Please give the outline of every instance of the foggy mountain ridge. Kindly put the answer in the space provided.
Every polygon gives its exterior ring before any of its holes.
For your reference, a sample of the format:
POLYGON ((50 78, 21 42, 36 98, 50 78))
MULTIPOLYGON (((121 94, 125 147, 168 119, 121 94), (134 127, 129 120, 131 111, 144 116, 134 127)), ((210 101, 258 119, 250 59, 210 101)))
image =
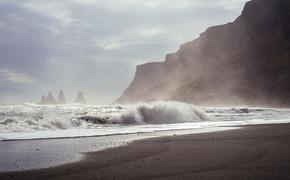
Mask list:
POLYGON ((193 103, 199 105, 242 105, 283 106, 290 106, 290 0, 253 0, 246 3, 241 15, 234 22, 223 25, 211 27, 201 34, 199 38, 181 45, 179 50, 175 53, 167 55, 164 62, 153 62, 137 66, 135 77, 132 82, 116 103, 131 103, 154 100, 175 100, 193 103))

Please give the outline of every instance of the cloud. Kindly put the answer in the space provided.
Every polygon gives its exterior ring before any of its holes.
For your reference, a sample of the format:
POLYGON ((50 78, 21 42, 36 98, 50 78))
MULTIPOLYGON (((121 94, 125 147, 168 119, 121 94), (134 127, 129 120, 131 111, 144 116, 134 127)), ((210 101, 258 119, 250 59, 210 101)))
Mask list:
POLYGON ((56 0, 42 1, 36 0, 1 0, 0 5, 0 66, 2 70, 2 81, 0 81, 0 97, 8 92, 12 96, 18 96, 36 101, 39 95, 48 91, 63 88, 68 95, 75 96, 77 89, 88 93, 88 101, 94 103, 108 103, 118 97, 131 81, 134 75, 137 64, 153 61, 163 61, 166 54, 177 50, 180 44, 198 37, 200 33, 210 26, 226 23, 233 20, 239 15, 246 0, 220 0, 216 1, 208 0, 143 0, 56 0), (15 81, 27 81, 20 86, 15 87, 15 81), (28 87, 29 80, 33 80, 34 87, 28 87), (10 81, 7 80, 8 74, 10 74, 10 81), (18 90, 11 92, 11 88, 18 90), (3 78, 5 73, 5 83, 3 78))
POLYGON ((66 4, 65 1, 52 1, 54 0, 48 2, 38 1, 27 1, 27 2, 22 4, 22 7, 32 10, 41 14, 48 17, 53 18, 58 21, 61 25, 66 26, 64 27, 68 26, 76 21, 71 12, 66 6, 67 6, 67 2, 66 4))
POLYGON ((7 81, 12 83, 23 84, 30 84, 35 82, 35 80, 27 75, 25 74, 19 73, 12 70, 6 69, 0 69, 0 81, 7 81))

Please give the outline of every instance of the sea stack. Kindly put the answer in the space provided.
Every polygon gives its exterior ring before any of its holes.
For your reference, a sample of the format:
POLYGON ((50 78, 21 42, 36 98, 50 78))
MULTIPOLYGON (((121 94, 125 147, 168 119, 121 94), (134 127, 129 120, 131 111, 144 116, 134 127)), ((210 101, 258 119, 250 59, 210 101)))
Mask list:
POLYGON ((83 93, 84 92, 78 91, 78 94, 76 100, 74 101, 75 103, 86 104, 86 100, 83 93))
POLYGON ((46 97, 43 95, 42 95, 40 104, 46 105, 55 104, 56 104, 56 101, 51 92, 49 91, 48 95, 46 97))
POLYGON ((63 89, 61 89, 59 93, 58 105, 59 104, 65 104, 66 103, 66 99, 64 95, 63 89))
POLYGON ((46 100, 47 104, 56 104, 56 101, 51 92, 49 92, 47 97, 46 100))
POLYGON ((39 104, 45 104, 46 100, 46 99, 45 95, 42 95, 41 98, 41 100, 39 104))
POLYGON ((66 103, 66 99, 62 89, 61 89, 59 93, 59 97, 58 100, 55 99, 50 91, 49 92, 47 96, 43 95, 41 96, 41 100, 39 104, 45 105, 49 105, 64 104, 66 103))

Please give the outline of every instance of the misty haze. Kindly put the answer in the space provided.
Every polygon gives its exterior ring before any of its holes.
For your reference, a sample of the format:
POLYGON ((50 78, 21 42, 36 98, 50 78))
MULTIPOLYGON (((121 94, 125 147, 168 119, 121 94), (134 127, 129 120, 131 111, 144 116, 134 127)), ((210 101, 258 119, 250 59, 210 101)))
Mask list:
POLYGON ((260 179, 287 180, 290 176, 290 0, 172 0, 168 1, 162 0, 54 0, 48 1, 26 0, 0 0, 0 179, 94 179, 202 179, 260 179))

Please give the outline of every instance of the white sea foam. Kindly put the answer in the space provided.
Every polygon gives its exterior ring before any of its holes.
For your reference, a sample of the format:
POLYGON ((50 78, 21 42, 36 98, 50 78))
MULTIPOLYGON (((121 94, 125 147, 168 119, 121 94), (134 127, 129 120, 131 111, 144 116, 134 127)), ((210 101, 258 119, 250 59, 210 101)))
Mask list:
POLYGON ((200 110, 199 110, 192 105, 175 102, 156 102, 158 103, 144 104, 140 104, 133 106, 94 106, 76 105, 54 106, 40 106, 28 104, 21 106, 6 106, 0 108, 0 126, 1 132, 16 132, 42 130, 67 129, 79 127, 82 128, 91 128, 99 124, 164 124, 173 123, 196 122, 206 120, 206 115, 200 110))
POLYGON ((148 132, 169 130, 192 129, 221 126, 252 124, 260 124, 280 122, 290 122, 290 109, 284 109, 248 108, 247 107, 239 108, 199 108, 189 104, 174 102, 153 102, 134 105, 126 105, 122 106, 114 105, 109 106, 79 105, 80 104, 43 106, 32 104, 26 104, 15 106, 0 106, 0 139, 23 139, 46 138, 68 137, 87 136, 96 136, 144 132, 148 132))
POLYGON ((201 110, 197 108, 192 105, 178 102, 155 102, 150 104, 140 104, 136 106, 131 107, 127 109, 121 113, 114 114, 113 116, 109 118, 109 123, 126 124, 162 124, 177 123, 196 122, 203 121, 208 119, 205 114, 201 110))

